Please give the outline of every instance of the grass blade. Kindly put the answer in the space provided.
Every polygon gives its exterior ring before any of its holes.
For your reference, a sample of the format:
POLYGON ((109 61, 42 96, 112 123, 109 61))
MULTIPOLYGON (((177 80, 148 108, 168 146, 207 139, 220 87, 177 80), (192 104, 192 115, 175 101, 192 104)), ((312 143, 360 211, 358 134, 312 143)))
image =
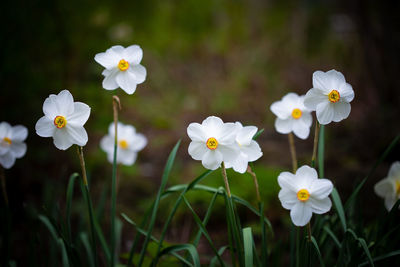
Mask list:
POLYGON ((373 260, 370 253, 369 249, 364 239, 363 238, 359 238, 356 234, 352 229, 347 229, 346 233, 347 232, 350 233, 354 238, 355 240, 359 242, 359 243, 363 249, 368 259, 371 266, 374 266, 373 260))
MULTIPOLYGON (((218 259, 217 255, 216 257, 215 255, 210 262, 210 267, 212 267, 216 266, 218 259)), ((218 250, 218 254, 220 258, 228 246, 224 246, 222 247, 218 250)))
POLYGON ((181 141, 178 141, 177 143, 171 152, 168 158, 163 174, 161 182, 161 185, 157 194, 154 206, 152 212, 150 220, 150 222, 148 230, 148 234, 145 239, 141 252, 139 261, 138 266, 141 266, 143 262, 144 256, 147 249, 148 243, 150 239, 155 222, 158 208, 162 192, 164 191, 167 181, 173 165, 176 155, 178 149, 181 141))
MULTIPOLYGON (((262 266, 267 266, 268 253, 267 238, 266 227, 264 219, 265 216, 259 216, 260 218, 260 222, 262 237, 261 236, 262 250, 261 258, 262 260, 262 266)), ((264 215, 264 202, 260 202, 259 205, 259 211, 260 215, 264 215)))
POLYGON ((250 227, 249 227, 242 229, 243 233, 243 243, 244 249, 245 263, 245 267, 253 267, 253 241, 252 232, 250 227))
POLYGON ((320 266, 324 267, 325 265, 322 258, 319 247, 314 237, 312 235, 311 237, 311 241, 315 250, 317 253, 320 264, 320 266))
POLYGON ((89 266, 94 267, 93 255, 91 249, 88 236, 86 233, 82 232, 81 234, 80 232, 80 238, 86 250, 87 254, 88 255, 89 255, 88 259, 89 263, 89 266))
POLYGON ((264 129, 260 129, 253 137, 252 139, 255 140, 264 132, 264 129))
POLYGON ((177 251, 183 250, 187 250, 192 257, 193 261, 193 266, 198 267, 200 267, 200 261, 198 253, 195 247, 191 244, 178 244, 180 245, 176 245, 168 247, 164 249, 160 252, 161 256, 167 254, 177 251))
POLYGON ((73 195, 73 189, 76 178, 80 175, 77 173, 75 173, 71 175, 69 181, 66 194, 66 215, 67 233, 68 239, 70 243, 72 243, 71 224, 70 217, 71 211, 71 207, 73 195))
MULTIPOLYGON (((204 227, 206 226, 208 222, 211 215, 212 210, 214 206, 216 199, 218 195, 217 191, 213 196, 211 200, 205 216, 202 223, 203 223, 204 227)), ((197 246, 200 240, 202 232, 200 228, 193 242, 194 246, 198 247, 197 246)))
POLYGON ((341 245, 339 241, 335 235, 330 229, 328 226, 324 226, 323 229, 332 239, 336 245, 337 245, 340 250, 341 246, 341 245))
POLYGON ((344 232, 347 230, 347 226, 346 222, 345 213, 340 197, 335 187, 334 187, 331 193, 335 208, 337 210, 339 218, 341 222, 344 232))
MULTIPOLYGON (((384 255, 373 258, 373 262, 374 262, 386 259, 392 257, 399 255, 400 255, 400 250, 395 250, 397 251, 393 251, 384 255)), ((359 267, 365 266, 371 263, 368 261, 365 262, 359 265, 359 267)))

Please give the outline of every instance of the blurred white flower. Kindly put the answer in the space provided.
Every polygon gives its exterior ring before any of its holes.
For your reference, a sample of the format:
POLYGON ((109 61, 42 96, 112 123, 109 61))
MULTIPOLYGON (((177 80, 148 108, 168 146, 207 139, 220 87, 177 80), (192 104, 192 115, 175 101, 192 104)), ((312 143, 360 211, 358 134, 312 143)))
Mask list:
POLYGON ((65 150, 74 144, 81 146, 87 145, 88 137, 87 133, 83 126, 89 118, 91 108, 86 104, 79 102, 74 102, 73 97, 68 90, 63 90, 57 95, 52 94, 44 101, 43 108, 44 116, 37 121, 35 128, 37 134, 42 137, 53 137, 54 145, 61 150, 65 150))
POLYGON ((374 190, 377 195, 385 199, 385 206, 389 212, 391 210, 398 199, 400 199, 400 162, 398 161, 392 164, 389 171, 388 175, 374 186, 374 190))
POLYGON ((246 172, 248 166, 248 162, 252 162, 260 158, 263 154, 260 147, 257 142, 253 138, 257 131, 257 127, 253 126, 248 126, 244 127, 240 122, 236 122, 237 132, 235 140, 236 142, 236 146, 238 151, 238 155, 235 160, 231 162, 226 160, 225 164, 226 168, 233 168, 237 172, 242 173, 246 172))
MULTIPOLYGON (((137 153, 144 148, 147 144, 147 138, 142 134, 136 132, 135 128, 131 125, 126 125, 122 123, 118 122, 117 127, 117 133, 118 137, 117 142, 117 162, 126 165, 131 165, 135 162, 137 157, 137 153)), ((115 132, 115 127, 114 123, 110 123, 108 130, 108 134, 102 138, 100 142, 100 146, 107 154, 107 158, 110 163, 113 163, 114 150, 115 132)))
POLYGON ((304 96, 299 96, 294 93, 289 93, 283 97, 282 100, 274 102, 270 107, 270 109, 277 117, 275 121, 275 128, 279 133, 286 134, 292 132, 298 137, 302 139, 306 139, 309 135, 312 121, 311 111, 307 109, 304 105, 304 96))
POLYGON ((146 69, 140 63, 143 56, 143 52, 139 45, 132 45, 126 48, 119 45, 112 47, 101 53, 96 54, 94 60, 106 69, 101 73, 105 77, 102 84, 104 89, 109 90, 113 90, 119 87, 129 94, 133 94, 135 92, 137 84, 144 83, 146 76, 146 69))
POLYGON ((281 188, 282 188, 279 193, 279 198, 283 207, 286 209, 291 210, 290 215, 293 222, 296 226, 305 226, 311 219, 312 213, 321 214, 328 212, 331 208, 332 204, 328 196, 331 192, 333 188, 333 185, 329 179, 319 179, 316 170, 306 165, 304 165, 296 171, 296 175, 289 172, 283 172, 279 175, 278 182, 281 188))
POLYGON ((6 169, 10 168, 14 165, 16 158, 20 158, 24 156, 27 150, 27 146, 24 142, 28 135, 28 131, 26 127, 21 125, 12 126, 6 122, 0 122, 0 164, 6 169))
POLYGON ((354 92, 351 85, 346 82, 343 74, 335 70, 331 70, 327 72, 317 71, 313 73, 313 88, 308 91, 304 100, 304 105, 309 109, 316 112, 317 119, 320 124, 326 125, 333 121, 338 122, 348 117, 351 110, 350 102, 354 99, 354 92))
POLYGON ((191 123, 187 129, 187 133, 192 141, 188 148, 188 152, 193 159, 202 161, 203 166, 208 169, 214 170, 221 166, 221 162, 234 162, 236 157, 238 156, 238 150, 235 143, 235 139, 237 131, 237 126, 233 123, 225 123, 219 118, 214 116, 210 116, 203 121, 202 124, 196 123, 191 123))

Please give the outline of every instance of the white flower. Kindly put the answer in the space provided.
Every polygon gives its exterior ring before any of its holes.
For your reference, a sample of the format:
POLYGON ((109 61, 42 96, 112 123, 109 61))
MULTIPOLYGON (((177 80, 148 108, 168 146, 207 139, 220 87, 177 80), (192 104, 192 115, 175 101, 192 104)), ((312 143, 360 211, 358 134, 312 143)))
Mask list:
POLYGON ((315 110, 317 118, 320 124, 326 125, 333 121, 338 122, 348 117, 351 110, 350 102, 354 99, 354 92, 351 85, 346 82, 343 74, 335 70, 331 70, 327 72, 317 71, 313 73, 313 88, 308 91, 304 100, 304 103, 306 107, 313 111, 315 110))
POLYGON ((21 125, 17 125, 12 127, 9 123, 5 122, 0 122, 0 163, 5 169, 9 169, 14 165, 16 158, 20 158, 24 156, 26 152, 27 148, 26 144, 24 142, 28 135, 28 131, 26 127, 21 125))
POLYGON ((257 127, 253 126, 248 126, 244 127, 240 122, 236 122, 237 132, 235 140, 236 142, 236 146, 238 151, 238 155, 235 160, 231 162, 226 160, 225 164, 226 168, 233 168, 237 172, 242 173, 246 172, 248 166, 248 162, 252 162, 260 158, 263 154, 260 147, 257 142, 253 138, 257 131, 257 127))
POLYGON ((238 151, 235 144, 235 139, 237 130, 237 126, 233 123, 225 123, 219 118, 214 116, 210 116, 203 121, 202 124, 196 123, 192 123, 188 126, 187 131, 188 136, 190 137, 192 141, 188 148, 188 152, 193 159, 202 161, 203 166, 208 169, 214 170, 221 166, 221 162, 233 162, 238 155, 238 151))
POLYGON ((391 210, 398 199, 400 199, 400 162, 398 161, 392 164, 389 171, 388 176, 383 179, 376 184, 375 183, 374 189, 375 193, 379 196, 385 199, 385 206, 389 212, 391 210))
POLYGON ((113 90, 119 87, 129 94, 133 94, 135 92, 137 84, 144 83, 146 76, 146 69, 140 63, 143 56, 143 52, 139 45, 132 45, 126 48, 119 45, 112 47, 101 53, 96 54, 95 61, 102 65, 105 69, 102 74, 105 77, 102 84, 104 89, 109 90, 113 90))
POLYGON ((84 103, 78 102, 74 102, 73 97, 68 90, 63 90, 57 95, 52 94, 44 101, 43 108, 44 116, 37 121, 35 128, 37 134, 42 137, 53 137, 54 145, 61 150, 65 150, 74 144, 81 146, 87 145, 88 137, 87 133, 83 126, 89 118, 91 108, 84 103))
POLYGON ((331 201, 328 197, 334 187, 330 180, 326 179, 319 179, 316 170, 306 165, 305 165, 297 170, 296 175, 289 172, 282 172, 278 178, 278 182, 281 188, 282 188, 279 193, 279 198, 283 207, 290 210, 290 215, 293 222, 296 226, 305 226, 311 219, 312 213, 321 214, 328 212, 332 205, 331 201))
POLYGON ((277 117, 275 121, 275 128, 279 133, 286 134, 293 132, 297 136, 302 139, 306 139, 309 135, 312 122, 312 117, 309 110, 304 106, 304 96, 299 96, 294 93, 289 93, 282 98, 282 100, 274 102, 270 107, 270 109, 277 117))
MULTIPOLYGON (((131 165, 135 162, 137 157, 137 153, 144 148, 147 144, 147 138, 143 134, 137 133, 135 129, 132 125, 126 125, 122 123, 118 122, 117 127, 117 133, 118 137, 117 144, 117 162, 126 165, 131 165)), ((108 161, 113 164, 114 151, 115 131, 115 127, 114 123, 110 123, 108 131, 108 134, 102 138, 100 142, 100 146, 107 154, 108 161)))

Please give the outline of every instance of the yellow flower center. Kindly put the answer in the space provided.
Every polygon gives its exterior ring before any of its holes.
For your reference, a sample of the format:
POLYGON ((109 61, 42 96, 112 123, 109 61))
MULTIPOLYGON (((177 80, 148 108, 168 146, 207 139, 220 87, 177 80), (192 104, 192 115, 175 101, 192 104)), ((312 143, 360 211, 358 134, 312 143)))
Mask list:
POLYGON ((309 199, 310 195, 308 191, 309 190, 303 189, 302 189, 297 192, 297 196, 298 200, 302 201, 303 202, 307 201, 309 199))
POLYGON ((60 129, 66 126, 67 122, 66 118, 63 116, 56 116, 56 118, 54 120, 54 125, 58 128, 60 129))
POLYGON ((122 59, 121 59, 118 64, 118 68, 122 71, 126 71, 129 67, 129 64, 126 60, 122 59))
POLYGON ((125 140, 120 140, 118 143, 118 144, 122 149, 126 149, 128 146, 128 142, 125 140))
POLYGON ((218 146, 218 141, 213 137, 211 137, 207 139, 206 144, 207 148, 209 148, 211 150, 215 150, 218 146))
POLYGON ((340 99, 340 94, 337 90, 333 90, 328 94, 328 98, 330 102, 335 103, 339 101, 340 99))
POLYGON ((9 144, 7 145, 11 145, 12 144, 12 140, 10 138, 6 137, 4 137, 3 140, 5 142, 9 144))
POLYGON ((300 109, 296 108, 294 109, 293 109, 292 113, 292 117, 295 119, 299 119, 302 115, 302 111, 300 109))

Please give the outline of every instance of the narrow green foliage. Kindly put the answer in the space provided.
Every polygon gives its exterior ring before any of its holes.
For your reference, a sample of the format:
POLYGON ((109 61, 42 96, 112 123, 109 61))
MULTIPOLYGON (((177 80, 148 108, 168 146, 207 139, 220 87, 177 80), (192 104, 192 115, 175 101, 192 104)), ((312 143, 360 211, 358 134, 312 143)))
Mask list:
MULTIPOLYGON (((204 226, 204 228, 207 224, 210 218, 212 210, 214 206, 216 199, 218 195, 218 193, 215 193, 212 198, 210 202, 210 203, 203 220, 202 223, 204 226)), ((200 240, 202 232, 201 229, 199 229, 193 242, 193 244, 197 247, 198 244, 200 240)))
POLYGON ((117 132, 115 133, 114 150, 113 159, 112 176, 111 197, 111 224, 110 222, 111 229, 110 252, 110 266, 113 267, 115 264, 115 258, 116 230, 115 226, 116 212, 116 185, 117 165, 117 161, 116 163, 117 155, 117 132))
POLYGON ((324 166, 325 140, 325 127, 324 125, 320 125, 318 145, 318 165, 319 177, 322 178, 324 177, 324 166))
POLYGON ((374 266, 374 264, 368 247, 364 239, 363 238, 359 238, 356 234, 352 229, 347 229, 346 233, 350 233, 354 238, 355 240, 359 242, 360 245, 363 249, 366 255, 371 266, 374 266))
POLYGON ((311 243, 312 243, 315 250, 318 256, 319 262, 320 262, 320 266, 324 267, 325 265, 323 261, 323 259, 321 255, 319 247, 317 243, 317 242, 313 236, 311 236, 311 243))
POLYGON ((91 250, 91 249, 88 236, 86 233, 82 232, 81 234, 80 232, 80 238, 84 246, 88 256, 89 265, 90 267, 94 267, 93 254, 91 250))
POLYGON ((70 219, 71 209, 73 194, 73 190, 76 178, 80 175, 77 173, 75 173, 71 175, 69 181, 66 194, 66 218, 67 232, 68 240, 71 244, 72 242, 71 227, 71 223, 70 219))
POLYGON ((341 222, 344 233, 347 229, 347 227, 345 213, 339 194, 336 189, 337 188, 333 188, 331 195, 336 210, 337 210, 339 218, 341 222))
POLYGON ((260 220, 261 234, 261 258, 262 264, 263 266, 267 266, 269 264, 267 263, 268 255, 267 236, 266 225, 264 218, 265 218, 264 213, 264 202, 260 202, 259 205, 260 220))
MULTIPOLYGON (((215 267, 218 261, 218 257, 216 256, 214 256, 210 262, 210 267, 215 267)), ((228 247, 229 246, 223 246, 218 250, 218 254, 220 258, 224 252, 228 247)))
POLYGON ((328 226, 324 226, 323 229, 332 239, 339 249, 341 248, 341 245, 337 237, 336 236, 331 230, 328 226))
MULTIPOLYGON (((396 256, 400 255, 400 250, 396 250, 378 257, 373 258, 373 262, 375 262, 390 258, 396 256)), ((359 265, 359 267, 365 266, 371 263, 368 261, 366 262, 365 262, 359 265)))
POLYGON ((253 265, 253 239, 252 232, 250 227, 249 227, 242 229, 243 235, 243 243, 245 259, 245 267, 252 267, 253 265))
POLYGON ((191 266, 200 267, 200 261, 198 253, 195 247, 191 244, 181 244, 179 245, 175 245, 168 247, 164 249, 160 252, 160 257, 163 255, 178 251, 185 250, 187 250, 191 256, 193 260, 193 265, 191 266))
POLYGON ((253 137, 252 139, 255 140, 264 132, 264 129, 260 129, 253 137))

